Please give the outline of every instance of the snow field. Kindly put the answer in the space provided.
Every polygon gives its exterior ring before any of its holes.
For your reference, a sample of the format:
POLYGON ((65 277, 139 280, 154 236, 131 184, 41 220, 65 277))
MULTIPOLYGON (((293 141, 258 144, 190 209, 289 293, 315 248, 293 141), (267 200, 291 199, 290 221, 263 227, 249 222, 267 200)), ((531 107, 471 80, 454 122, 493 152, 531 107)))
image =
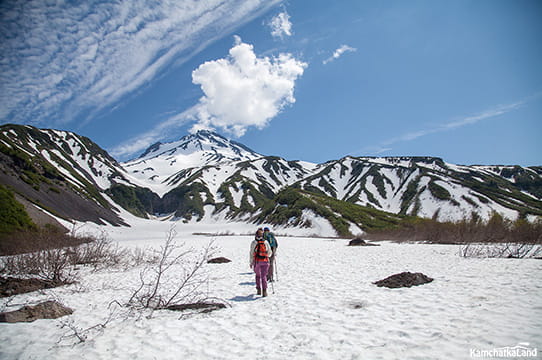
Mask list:
MULTIPOLYGON (((218 254, 233 260, 226 264, 206 264, 204 270, 209 274, 208 295, 226 300, 231 305, 227 309, 180 318, 181 312, 156 311, 152 318, 127 316, 125 309, 110 304, 113 300, 126 301, 138 280, 139 268, 124 272, 119 269, 92 273, 86 269, 80 284, 16 297, 13 304, 55 298, 75 310, 74 314, 63 319, 82 329, 104 322, 112 308, 119 312, 106 328, 91 332, 86 342, 74 345, 72 340, 57 341, 68 330, 59 328, 60 320, 41 320, 27 324, 0 324, 0 359, 42 359, 239 359, 469 359, 470 348, 489 349, 527 342, 533 347, 542 348, 542 285, 539 281, 542 261, 509 259, 465 259, 458 256, 458 246, 384 243, 379 247, 348 247, 346 240, 305 238, 280 238, 277 259, 278 280, 266 299, 255 295, 254 275, 248 267, 249 236, 214 237, 218 254), (432 283, 416 287, 399 289, 378 288, 371 283, 401 271, 421 272, 435 279, 432 283)), ((164 228, 115 229, 111 234, 113 239, 128 247, 158 247, 165 238, 164 228)), ((190 235, 179 226, 179 240, 197 248, 205 246, 212 237, 190 235)))

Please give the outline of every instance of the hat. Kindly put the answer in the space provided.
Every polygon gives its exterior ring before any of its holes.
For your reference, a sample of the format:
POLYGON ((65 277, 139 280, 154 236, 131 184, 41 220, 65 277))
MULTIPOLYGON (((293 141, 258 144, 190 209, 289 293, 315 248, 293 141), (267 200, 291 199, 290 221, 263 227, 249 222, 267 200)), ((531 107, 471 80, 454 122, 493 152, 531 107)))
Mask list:
POLYGON ((270 231, 270 230, 267 226, 266 228, 265 226, 264 231, 270 231))

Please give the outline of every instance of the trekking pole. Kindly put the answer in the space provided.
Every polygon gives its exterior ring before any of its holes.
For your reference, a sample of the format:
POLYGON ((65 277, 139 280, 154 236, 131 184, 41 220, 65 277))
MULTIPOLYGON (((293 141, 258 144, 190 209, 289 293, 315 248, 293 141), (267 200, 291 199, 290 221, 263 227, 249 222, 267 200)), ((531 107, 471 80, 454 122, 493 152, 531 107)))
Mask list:
POLYGON ((277 266, 276 257, 274 257, 274 271, 276 279, 276 281, 279 281, 278 275, 278 271, 277 266))
POLYGON ((271 265, 273 266, 273 271, 271 275, 272 275, 271 285, 273 293, 274 294, 275 294, 274 283, 275 279, 274 277, 275 269, 274 264, 276 264, 275 260, 275 256, 273 256, 271 260, 272 261, 271 265))

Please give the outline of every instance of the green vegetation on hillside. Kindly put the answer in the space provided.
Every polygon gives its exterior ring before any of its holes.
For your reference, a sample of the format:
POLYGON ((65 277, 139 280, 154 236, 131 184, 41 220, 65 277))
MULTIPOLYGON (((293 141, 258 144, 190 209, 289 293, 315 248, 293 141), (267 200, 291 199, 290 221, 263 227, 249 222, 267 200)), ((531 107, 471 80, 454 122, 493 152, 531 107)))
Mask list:
MULTIPOLYGON (((45 132, 34 127, 8 124, 1 127, 2 130, 9 130, 17 133, 17 141, 13 141, 5 134, 0 131, 0 152, 8 157, 12 161, 12 166, 17 169, 17 173, 20 179, 33 187, 35 191, 40 191, 42 184, 53 185, 53 182, 59 184, 61 183, 80 193, 86 197, 94 200, 106 209, 110 209, 110 205, 101 194, 99 189, 76 171, 79 166, 69 155, 72 152, 65 146, 60 146, 53 141, 45 132), (59 165, 71 174, 82 186, 78 187, 68 182, 55 166, 43 156, 32 156, 28 154, 36 151, 27 145, 26 148, 20 144, 28 144, 32 142, 37 143, 36 148, 39 151, 46 151, 53 162, 59 165), (53 149, 61 153, 66 153, 65 157, 58 156, 53 149), (11 144, 7 147, 5 144, 11 144)), ((81 140, 87 148, 90 148, 98 154, 109 157, 105 152, 87 138, 81 137, 81 140)), ((47 185, 47 190, 51 187, 47 185)), ((62 145, 66 145, 63 141, 62 145)))
MULTIPOLYGON (((499 176, 493 175, 483 175, 472 172, 468 174, 457 174, 456 177, 461 180, 463 185, 470 188, 497 203, 505 207, 519 211, 520 218, 524 218, 529 214, 542 216, 542 212, 541 201, 534 198, 520 191, 516 185, 499 176)), ((533 186, 536 186, 536 182, 532 182, 533 186)), ((483 201, 484 201, 480 196, 476 196, 483 201)))
POLYGON ((228 207, 232 217, 245 214, 251 214, 262 208, 267 208, 272 206, 273 191, 264 183, 259 184, 251 182, 250 180, 242 176, 238 172, 232 176, 218 188, 218 192, 221 196, 223 202, 217 202, 216 212, 219 212, 228 207), (241 202, 239 207, 236 206, 234 200, 231 190, 237 192, 241 191, 242 193, 241 202), (248 201, 251 197, 252 202, 248 201))
POLYGON ((106 191, 115 202, 134 215, 143 218, 148 218, 147 214, 154 214, 154 205, 158 197, 157 195, 147 188, 133 187, 121 184, 115 184, 106 191))
POLYGON ((29 230, 35 229, 36 227, 27 213, 23 205, 16 201, 15 197, 12 191, 0 184, 0 207, 0 236, 18 231, 29 230))
POLYGON ((433 180, 429 182, 428 187, 432 195, 436 198, 440 200, 449 200, 451 199, 451 195, 448 190, 447 190, 443 187, 439 185, 433 180))
POLYGON ((407 217, 392 214, 326 196, 319 193, 313 193, 293 187, 288 187, 278 193, 275 199, 276 206, 264 210, 258 220, 261 222, 268 222, 272 224, 284 224, 288 223, 295 226, 311 225, 304 222, 302 218, 303 210, 309 210, 329 221, 339 236, 351 236, 350 225, 355 224, 365 231, 379 229, 393 228, 402 222, 407 217))
POLYGON ((182 185, 172 190, 165 195, 160 202, 160 206, 154 211, 158 213, 168 213, 175 212, 175 217, 183 218, 190 220, 193 216, 197 216, 199 221, 204 214, 204 205, 214 205, 214 198, 206 186, 199 182, 194 182, 189 185, 182 185), (205 199, 201 198, 203 193, 205 195, 205 199))

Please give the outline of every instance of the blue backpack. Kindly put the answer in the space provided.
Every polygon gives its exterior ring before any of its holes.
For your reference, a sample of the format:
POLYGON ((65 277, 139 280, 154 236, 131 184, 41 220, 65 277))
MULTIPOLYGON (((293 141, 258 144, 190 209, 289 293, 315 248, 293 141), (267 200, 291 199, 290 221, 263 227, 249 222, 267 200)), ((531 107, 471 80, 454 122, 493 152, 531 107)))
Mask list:
POLYGON ((264 233, 264 237, 269 243, 272 249, 277 247, 277 242, 275 238, 273 233, 270 232, 266 233, 268 234, 264 233))

